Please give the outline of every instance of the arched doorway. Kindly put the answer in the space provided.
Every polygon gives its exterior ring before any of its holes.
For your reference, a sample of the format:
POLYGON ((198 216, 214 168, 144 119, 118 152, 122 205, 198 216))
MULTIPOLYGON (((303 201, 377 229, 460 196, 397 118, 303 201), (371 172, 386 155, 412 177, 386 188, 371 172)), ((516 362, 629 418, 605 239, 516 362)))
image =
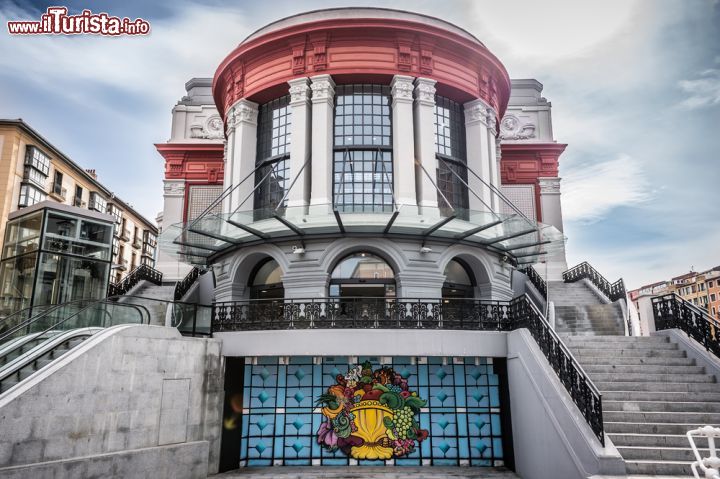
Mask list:
POLYGON ((473 298, 476 283, 470 268, 460 259, 455 258, 448 263, 444 271, 445 279, 442 290, 442 295, 443 299, 461 298, 473 298))
POLYGON ((387 262, 378 256, 367 252, 357 252, 345 257, 336 265, 331 274, 329 289, 329 297, 369 297, 394 298, 396 294, 396 286, 394 272, 387 262))
POLYGON ((251 273, 248 285, 250 295, 250 299, 282 299, 284 296, 284 290, 281 278, 282 271, 277 261, 271 258, 267 258, 256 265, 255 270, 251 273))

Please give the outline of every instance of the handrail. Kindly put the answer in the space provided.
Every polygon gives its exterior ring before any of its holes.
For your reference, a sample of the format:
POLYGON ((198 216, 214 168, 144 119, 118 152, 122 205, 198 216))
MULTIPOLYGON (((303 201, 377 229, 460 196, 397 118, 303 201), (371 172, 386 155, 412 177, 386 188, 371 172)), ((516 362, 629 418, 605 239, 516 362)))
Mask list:
POLYGON ((552 328, 543 315, 532 302, 527 294, 516 298, 511 301, 512 314, 516 323, 516 328, 524 327, 528 329, 575 404, 602 445, 605 445, 603 416, 602 415, 602 395, 589 376, 558 335, 552 328))
POLYGON ((510 301, 490 301, 473 299, 356 297, 296 298, 219 302, 212 305, 212 332, 309 329, 424 329, 490 331, 510 331, 520 328, 527 328, 599 441, 604 445, 604 429, 602 415, 602 395, 559 336, 553 330, 542 313, 532 302, 529 295, 525 294, 510 301))
POLYGON ((682 330, 690 337, 699 343, 708 351, 713 353, 716 357, 720 358, 720 322, 699 308, 675 294, 671 293, 651 299, 656 331, 675 328, 682 330))
POLYGON ((541 294, 547 303, 548 296, 547 283, 532 265, 528 265, 527 267, 518 270, 528 276, 528 278, 530 281, 541 294))
POLYGON ((623 279, 621 278, 612 284, 605 278, 587 262, 584 262, 562 273, 562 277, 565 283, 575 282, 584 279, 590 280, 600 291, 604 295, 611 301, 626 300, 626 291, 623 279))
POLYGON ((184 278, 176 283, 174 291, 174 299, 178 301, 188 292, 190 288, 201 275, 205 274, 208 270, 199 268, 196 266, 191 269, 191 270, 184 278))
POLYGON ((110 283, 108 286, 108 297, 120 296, 125 294, 141 280, 146 280, 157 285, 161 285, 162 281, 163 273, 145 264, 141 264, 130 272, 120 283, 110 283))

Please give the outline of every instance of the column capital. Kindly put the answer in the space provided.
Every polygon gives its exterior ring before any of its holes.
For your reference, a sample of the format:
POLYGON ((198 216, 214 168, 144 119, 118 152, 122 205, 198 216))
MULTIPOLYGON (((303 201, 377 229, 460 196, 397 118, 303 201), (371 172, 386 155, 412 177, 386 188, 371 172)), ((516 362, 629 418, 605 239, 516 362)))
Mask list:
POLYGON ((163 187, 164 197, 184 197, 185 191, 185 180, 169 180, 165 179, 163 187))
POLYGON ((298 105, 307 104, 310 99, 310 81, 308 77, 301 77, 288 81, 290 98, 290 105, 298 105))
POLYGON ((414 88, 413 83, 414 77, 402 75, 395 75, 390 83, 393 106, 396 103, 401 102, 412 103, 413 99, 413 92, 414 88))
POLYGON ((464 106, 465 119, 466 125, 481 123, 487 127, 487 111, 490 107, 482 99, 476 99, 465 103, 464 106))
POLYGON ((419 77, 415 79, 415 100, 416 104, 431 106, 435 106, 435 98, 436 90, 435 85, 437 82, 431 79, 419 77))
POLYGON ((228 134, 230 134, 234 128, 242 123, 246 123, 255 126, 257 125, 258 109, 258 104, 245 99, 240 99, 228 110, 227 117, 228 134))
POLYGON ((561 195, 560 186, 561 178, 557 177, 538 177, 537 179, 540 190, 540 195, 553 194, 561 195))
POLYGON ((311 82, 310 87, 312 91, 312 102, 315 103, 328 102, 332 105, 335 93, 335 83, 330 75, 325 74, 310 77, 311 82))

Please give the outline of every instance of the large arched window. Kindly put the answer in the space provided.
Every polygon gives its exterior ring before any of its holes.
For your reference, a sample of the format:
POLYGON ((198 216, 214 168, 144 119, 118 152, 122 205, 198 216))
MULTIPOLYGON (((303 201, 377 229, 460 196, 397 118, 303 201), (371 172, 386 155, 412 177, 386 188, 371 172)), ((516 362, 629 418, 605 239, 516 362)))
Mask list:
POLYGON ((435 136, 437 167, 438 203, 443 214, 450 214, 453 208, 459 217, 468 218, 467 210, 469 206, 467 183, 468 179, 464 114, 462 105, 444 97, 436 96, 435 115, 435 136))
POLYGON ((442 291, 443 298, 472 298, 474 295, 474 288, 475 282, 472 274, 469 268, 461 260, 453 259, 447 265, 444 272, 445 278, 442 291))
POLYGON ((332 271, 329 288, 329 296, 334 297, 395 297, 395 277, 393 269, 381 257, 365 252, 359 252, 350 255, 341 260, 332 271))
POLYGON ((251 299, 275 299, 284 297, 284 290, 281 278, 282 272, 278 262, 271 258, 267 258, 259 263, 250 276, 250 280, 248 284, 251 299))
POLYGON ((393 184, 391 112, 390 99, 390 87, 382 85, 341 85, 336 87, 334 131, 333 191, 334 207, 343 212, 388 212, 393 210, 392 190, 393 184))
POLYGON ((256 189, 254 199, 255 219, 268 218, 279 205, 282 209, 286 204, 280 204, 291 182, 289 161, 291 134, 291 109, 289 105, 290 96, 285 96, 260 106, 258 121, 256 167, 261 167, 256 171, 255 180, 256 189))

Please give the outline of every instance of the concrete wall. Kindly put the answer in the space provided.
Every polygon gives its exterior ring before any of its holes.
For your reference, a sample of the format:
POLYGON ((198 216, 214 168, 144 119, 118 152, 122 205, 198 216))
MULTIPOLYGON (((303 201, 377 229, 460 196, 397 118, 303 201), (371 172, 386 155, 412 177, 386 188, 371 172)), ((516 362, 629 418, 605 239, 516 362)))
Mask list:
POLYGON ((522 477, 536 479, 581 479, 596 474, 625 475, 625 463, 608 438, 604 449, 598 441, 552 369, 527 329, 521 329, 507 334, 508 348, 508 375, 516 471, 522 477))
POLYGON ((219 342, 215 340, 182 338, 176 329, 150 326, 119 326, 100 332, 0 398, 0 476, 9 473, 26 477, 69 477, 108 476, 102 472, 112 470, 111 477, 203 477, 218 468, 223 396, 223 364, 219 342), (79 467, 87 467, 88 476, 70 474, 79 467), (118 471, 135 471, 125 475, 118 471))

